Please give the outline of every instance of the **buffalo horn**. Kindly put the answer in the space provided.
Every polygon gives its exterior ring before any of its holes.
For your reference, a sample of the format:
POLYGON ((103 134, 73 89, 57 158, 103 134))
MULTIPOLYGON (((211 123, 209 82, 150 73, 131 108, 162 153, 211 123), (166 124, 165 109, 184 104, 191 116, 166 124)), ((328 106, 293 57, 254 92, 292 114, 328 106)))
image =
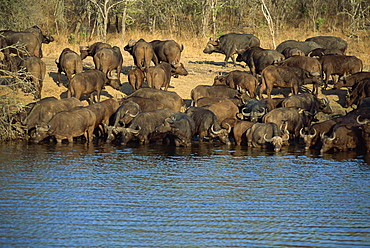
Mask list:
POLYGON ((245 110, 248 108, 245 107, 241 109, 243 110, 241 111, 244 116, 251 116, 251 113, 245 113, 244 109, 245 110))
POLYGON ((214 124, 212 124, 211 129, 211 130, 214 134, 218 134, 222 132, 222 129, 218 130, 220 131, 215 131, 214 128, 214 124))
POLYGON ((80 46, 80 51, 84 51, 89 50, 89 47, 87 46, 80 46))
POLYGON ((303 132, 303 128, 301 128, 300 131, 300 135, 303 139, 304 136, 306 136, 303 132))
POLYGON ((267 134, 264 134, 264 140, 267 142, 271 142, 273 139, 274 138, 268 139, 266 137, 267 134))
POLYGON ((134 134, 138 134, 140 132, 141 128, 142 127, 138 126, 140 128, 138 129, 126 128, 127 131, 134 134))
POLYGON ((310 74, 313 76, 320 76, 320 73, 318 72, 311 72, 310 74))
POLYGON ((228 133, 232 132, 231 131, 231 125, 230 127, 229 123, 225 123, 228 127, 228 133))
POLYGON ((331 138, 328 137, 328 139, 332 141, 336 138, 335 133, 333 133, 333 137, 331 138))
POLYGON ((361 122, 360 119, 360 114, 359 117, 358 115, 356 119, 358 124, 363 125, 367 124, 369 121, 370 120, 365 119, 365 120, 361 122))
POLYGON ((314 132, 314 134, 308 134, 310 135, 308 136, 312 138, 316 136, 317 132, 315 128, 313 128, 314 132))
POLYGON ((36 126, 36 130, 42 132, 48 132, 50 129, 51 128, 50 125, 47 125, 43 126, 36 126))
POLYGON ((289 139, 289 131, 285 129, 284 132, 286 133, 287 137, 286 139, 283 139, 283 141, 288 141, 289 139))
POLYGON ((110 71, 109 71, 107 75, 108 79, 118 79, 117 72, 116 70, 112 70, 110 71), (114 76, 113 74, 114 72, 114 76))
POLYGON ((133 114, 129 113, 127 114, 131 117, 134 118, 140 113, 138 112, 137 114, 133 114))

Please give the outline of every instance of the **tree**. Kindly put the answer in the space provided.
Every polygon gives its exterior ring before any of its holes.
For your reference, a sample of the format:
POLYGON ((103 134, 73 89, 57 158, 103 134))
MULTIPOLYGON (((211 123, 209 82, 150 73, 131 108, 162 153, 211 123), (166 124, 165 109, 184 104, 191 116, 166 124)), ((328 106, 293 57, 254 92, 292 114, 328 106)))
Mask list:
POLYGON ((102 27, 99 25, 100 31, 99 33, 102 37, 104 41, 105 42, 106 42, 107 28, 108 26, 109 14, 113 7, 126 2, 126 0, 121 0, 113 2, 115 1, 113 0, 90 0, 94 5, 99 14, 97 20, 99 24, 99 20, 100 19, 104 20, 103 21, 103 25, 102 27))

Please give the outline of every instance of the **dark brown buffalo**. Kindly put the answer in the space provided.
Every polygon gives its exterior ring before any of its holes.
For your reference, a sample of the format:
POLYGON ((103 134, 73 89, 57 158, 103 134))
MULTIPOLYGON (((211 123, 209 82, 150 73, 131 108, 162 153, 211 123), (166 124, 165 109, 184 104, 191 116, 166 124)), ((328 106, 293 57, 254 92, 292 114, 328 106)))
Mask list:
MULTIPOLYGON (((320 77, 322 72, 321 63, 315 58, 314 58, 303 56, 295 56, 288 58, 285 60, 278 63, 276 64, 279 66, 294 66, 302 68, 308 71, 313 75, 320 75, 320 77)), ((317 84, 315 84, 312 93, 316 95, 317 97, 318 93, 318 89, 317 84)))
POLYGON ((357 72, 347 76, 341 77, 338 82, 334 86, 335 89, 339 89, 343 87, 353 87, 359 83, 362 80, 366 78, 370 78, 370 72, 357 72))
POLYGON ((155 99, 137 96, 130 96, 128 97, 123 99, 120 103, 123 104, 128 103, 126 102, 132 101, 136 103, 140 106, 141 112, 153 111, 156 110, 165 108, 165 105, 161 102, 155 99))
POLYGON ((120 127, 125 127, 125 126, 130 124, 134 117, 135 118, 141 111, 140 106, 136 103, 132 101, 127 101, 119 106, 118 108, 111 119, 110 124, 109 126, 106 126, 107 130, 107 143, 111 143, 114 139, 115 140, 120 131, 119 132, 120 127))
POLYGON ((57 113, 62 111, 66 111, 78 106, 82 106, 82 103, 78 99, 74 98, 59 99, 49 97, 43 99, 32 105, 32 109, 28 112, 27 116, 22 123, 28 130, 35 128, 38 125, 44 125, 57 113))
POLYGON ((247 145, 246 134, 247 130, 255 124, 255 122, 248 121, 242 120, 237 120, 233 127, 233 134, 234 140, 236 145, 247 145))
POLYGON ((208 105, 202 107, 213 112, 217 117, 219 123, 228 118, 232 118, 236 119, 239 112, 239 109, 231 100, 227 99, 223 99, 222 101, 208 105))
POLYGON ((134 68, 130 70, 128 74, 128 81, 134 91, 140 89, 142 86, 143 85, 145 76, 142 70, 138 68, 134 68))
POLYGON ((1 32, 0 30, 0 34, 4 39, 7 47, 8 46, 13 46, 13 47, 9 49, 9 52, 16 54, 35 56, 40 58, 42 56, 40 52, 41 50, 41 43, 37 37, 33 34, 29 32, 17 32, 9 30, 2 30, 1 32), (14 46, 18 46, 15 49, 14 46))
POLYGON ((370 152, 370 123, 369 119, 361 120, 360 121, 360 116, 358 116, 357 121, 360 126, 362 139, 363 141, 367 152, 370 152))
POLYGON ((181 53, 184 49, 184 46, 179 44, 173 40, 154 40, 150 42, 152 46, 156 55, 158 62, 166 62, 170 64, 176 64, 180 63, 181 53))
POLYGON ((86 58, 88 56, 94 57, 94 56, 97 52, 99 50, 102 48, 111 48, 111 45, 106 43, 101 42, 97 42, 89 46, 80 46, 80 56, 82 60, 86 58))
POLYGON ((199 85, 197 86, 191 90, 191 97, 194 103, 199 99, 205 97, 209 97, 213 98, 215 97, 232 98, 239 97, 237 98, 249 100, 250 98, 247 94, 243 94, 241 93, 237 90, 225 85, 216 85, 212 86, 208 85, 199 85))
POLYGON ((344 54, 345 54, 347 47, 347 42, 341 38, 340 37, 328 36, 317 36, 315 37, 307 38, 306 41, 312 41, 320 45, 322 47, 320 48, 335 50, 339 50, 344 54))
POLYGON ((93 141, 93 132, 95 127, 96 119, 95 114, 90 110, 84 107, 80 107, 68 111, 64 111, 60 112, 53 116, 51 120, 45 125, 36 127, 36 133, 35 138, 31 139, 34 143, 38 143, 47 137, 51 136, 55 138, 59 144, 65 139, 68 139, 69 143, 73 143, 73 138, 78 136, 84 135, 88 143, 93 141))
POLYGON ((252 122, 256 122, 261 118, 262 118, 265 113, 266 115, 267 110, 266 105, 260 100, 255 99, 251 99, 246 102, 245 103, 241 110, 241 113, 243 117, 243 119, 247 119, 251 121, 252 122))
POLYGON ((175 92, 173 92, 161 90, 149 88, 142 88, 132 93, 129 97, 133 96, 146 98, 150 98, 156 100, 160 102, 167 108, 169 108, 176 112, 180 111, 184 109, 185 103, 183 99, 175 92))
POLYGON ((211 111, 207 109, 199 107, 190 107, 186 110, 186 114, 192 117, 195 123, 195 135, 199 135, 199 141, 202 142, 205 137, 209 137, 211 142, 213 138, 218 138, 221 142, 225 144, 230 145, 231 143, 229 139, 229 134, 231 131, 231 126, 229 126, 229 129, 223 129, 220 125, 215 114, 211 111))
POLYGON ((297 48, 293 47, 295 48, 288 47, 286 48, 281 52, 284 56, 286 58, 288 58, 294 56, 305 56, 304 52, 303 52, 297 48))
POLYGON ((286 99, 284 98, 279 98, 275 97, 277 98, 267 98, 261 99, 261 100, 264 105, 266 109, 266 112, 268 112, 276 108, 281 107, 282 107, 281 103, 286 99))
POLYGON ((248 146, 253 147, 261 147, 266 148, 272 146, 275 152, 279 152, 285 141, 289 140, 289 132, 285 130, 283 131, 279 128, 277 124, 273 123, 256 123, 246 131, 246 137, 248 146))
POLYGON ((96 102, 92 93, 96 91, 97 102, 100 102, 100 95, 103 87, 108 81, 107 77, 102 71, 95 69, 84 71, 80 73, 75 74, 75 75, 71 80, 68 86, 68 97, 74 96, 78 99, 80 99, 81 95, 89 95, 90 100, 90 104, 96 102))
POLYGON ((153 137, 155 133, 155 128, 161 125, 165 120, 167 118, 174 114, 176 112, 168 108, 147 112, 141 112, 132 120, 131 125, 127 128, 122 127, 117 130, 121 132, 121 145, 125 145, 129 142, 135 137, 138 139, 141 144, 148 144, 153 137))
POLYGON ((286 128, 291 135, 291 139, 299 137, 301 128, 305 129, 304 128, 309 126, 311 122, 312 116, 306 111, 302 109, 294 107, 281 107, 272 110, 262 117, 262 123, 267 123, 272 122, 277 124, 280 128, 284 126, 284 123, 286 123, 286 128))
MULTIPOLYGON (((322 66, 322 76, 325 72, 325 79, 324 88, 326 88, 328 84, 329 78, 329 77, 333 75, 337 75, 340 77, 362 71, 363 67, 363 64, 361 60, 354 56, 338 55, 323 55, 319 60, 322 66)), ((335 80, 333 80, 335 86, 335 80)))
MULTIPOLYGON (((8 69, 12 70, 13 72, 24 71, 25 73, 19 77, 30 82, 30 87, 24 88, 25 92, 30 92, 34 91, 34 95, 35 99, 40 99, 44 80, 46 72, 46 64, 41 60, 43 59, 33 56, 27 56, 23 57, 13 56, 9 56, 10 60, 8 62, 12 65, 8 65, 8 69)), ((25 87, 28 84, 24 84, 25 87)))
POLYGON ((45 77, 46 71, 46 64, 41 59, 37 57, 32 56, 30 57, 25 57, 22 64, 26 69, 26 70, 29 74, 26 78, 31 81, 32 84, 35 90, 35 99, 41 99, 41 94, 43 86, 43 82, 45 77))
POLYGON ((282 107, 296 107, 307 110, 308 111, 312 114, 314 115, 319 112, 323 112, 325 114, 331 114, 332 110, 329 104, 329 102, 328 98, 322 98, 320 99, 313 95, 309 93, 303 93, 301 94, 293 95, 286 98, 282 103, 282 107))
POLYGON ((121 52, 119 47, 115 46, 111 48, 102 48, 97 51, 93 58, 94 60, 95 68, 101 70, 106 76, 109 80, 109 85, 113 87, 114 89, 119 90, 120 86, 121 86, 120 79, 120 75, 122 67, 123 59, 121 52))
POLYGON ((239 53, 236 59, 237 63, 238 62, 244 61, 248 66, 253 76, 257 76, 258 73, 260 75, 263 69, 270 65, 272 65, 285 59, 284 55, 276 50, 264 49, 258 46, 254 46, 249 48, 245 51, 243 53, 239 53))
POLYGON ((212 104, 220 102, 224 100, 225 99, 227 99, 233 102, 236 106, 241 107, 245 104, 245 102, 249 100, 249 99, 246 98, 244 99, 243 100, 236 97, 234 98, 216 97, 202 97, 195 102, 195 107, 201 107, 212 104))
POLYGON ((321 63, 315 58, 308 57, 304 56, 293 56, 291 57, 286 59, 278 63, 277 64, 277 65, 282 66, 295 66, 300 67, 312 73, 312 72, 316 72, 321 74, 322 70, 321 63))
POLYGON ((113 125, 114 127, 121 126, 125 126, 129 124, 141 111, 140 105, 135 102, 130 100, 120 105, 118 109, 116 111, 114 115, 113 121, 113 125))
POLYGON ((322 48, 318 48, 316 49, 315 49, 308 54, 309 57, 320 58, 325 55, 330 54, 341 55, 345 55, 342 51, 338 50, 326 49, 322 48))
POLYGON ((43 30, 37 26, 32 26, 34 27, 29 28, 23 31, 28 32, 29 32, 35 35, 38 39, 40 43, 40 57, 43 57, 42 52, 42 43, 47 44, 54 41, 54 38, 53 38, 48 30, 43 30))
POLYGON ((344 107, 348 108, 349 107, 353 104, 355 104, 357 105, 361 99, 366 97, 370 97, 370 78, 366 78, 357 83, 357 84, 351 92, 346 98, 346 103, 344 107))
POLYGON ((335 124, 332 131, 330 136, 326 136, 322 138, 322 146, 320 152, 323 153, 327 152, 332 149, 342 151, 353 150, 351 149, 361 148, 362 144, 363 144, 362 139, 360 125, 357 121, 357 116, 353 115, 348 115, 345 119, 335 124))
POLYGON ((183 146, 187 147, 191 146, 192 139, 195 133, 195 123, 192 117, 184 113, 180 112, 176 112, 176 113, 165 119, 164 123, 157 127, 155 131, 159 133, 165 133, 168 140, 169 138, 170 144, 177 146, 183 146))
POLYGON ((57 65, 58 69, 58 78, 57 85, 60 86, 61 80, 60 81, 61 75, 63 71, 66 75, 69 83, 71 79, 74 74, 82 72, 83 70, 81 57, 75 52, 73 51, 69 48, 65 48, 60 55, 58 60, 54 60, 57 65))
POLYGON ((276 48, 277 51, 281 53, 287 48, 296 48, 300 50, 306 55, 307 55, 313 50, 317 48, 322 48, 322 46, 317 43, 313 41, 302 41, 304 42, 293 40, 288 40, 279 44, 276 48))
POLYGON ((305 144, 305 149, 308 149, 312 147, 320 149, 322 145, 322 141, 321 139, 324 135, 328 135, 332 130, 333 126, 340 121, 342 121, 344 117, 336 117, 338 118, 333 118, 322 122, 311 124, 307 131, 307 132, 302 131, 304 130, 303 127, 300 131, 300 136, 302 137, 305 144))
POLYGON ((86 108, 90 110, 94 113, 96 117, 95 124, 95 128, 100 127, 100 135, 98 130, 98 137, 100 137, 105 133, 105 129, 104 127, 108 125, 111 117, 115 114, 120 105, 119 104, 117 100, 113 99, 106 99, 101 102, 92 104, 86 107, 86 108))
POLYGON ((182 63, 174 64, 170 64, 166 62, 161 62, 161 63, 153 67, 149 67, 147 70, 146 75, 148 86, 151 88, 159 89, 164 88, 164 90, 167 90, 169 86, 172 74, 174 76, 182 75, 184 76, 188 75, 188 73, 184 67, 182 63))
POLYGON ((153 59, 154 64, 156 65, 158 64, 158 60, 156 55, 154 52, 152 45, 144 40, 145 39, 141 39, 137 41, 133 40, 129 40, 128 44, 124 47, 124 50, 129 52, 132 56, 134 60, 134 64, 140 69, 143 71, 149 68, 151 62, 153 59))
POLYGON ((256 89, 258 85, 258 81, 256 77, 253 76, 246 72, 238 70, 234 70, 225 75, 220 76, 216 76, 214 79, 214 85, 226 85, 232 88, 236 89, 240 91, 246 91, 249 93, 250 97, 255 98, 256 94, 256 89))
POLYGON ((209 54, 214 53, 212 52, 218 53, 225 54, 224 66, 226 66, 230 56, 235 66, 236 64, 235 57, 232 55, 243 52, 250 47, 256 46, 260 46, 260 40, 255 36, 251 34, 245 34, 229 33, 219 37, 218 39, 214 41, 211 38, 208 42, 203 52, 209 54))
POLYGON ((259 95, 260 99, 262 99, 262 94, 266 88, 266 91, 268 98, 271 98, 271 92, 273 87, 282 88, 291 88, 293 94, 298 94, 299 87, 305 84, 313 83, 313 88, 316 89, 317 85, 321 85, 322 81, 320 75, 316 73, 311 73, 303 68, 292 66, 276 66, 270 65, 263 70, 261 75, 262 79, 261 89, 259 95))

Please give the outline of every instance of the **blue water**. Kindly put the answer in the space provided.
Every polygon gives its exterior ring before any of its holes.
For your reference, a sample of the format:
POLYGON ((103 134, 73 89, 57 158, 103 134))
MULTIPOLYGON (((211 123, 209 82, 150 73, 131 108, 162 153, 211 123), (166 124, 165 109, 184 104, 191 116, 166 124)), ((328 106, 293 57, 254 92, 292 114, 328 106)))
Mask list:
POLYGON ((319 155, 312 151, 307 152, 297 147, 285 147, 278 153, 256 148, 227 147, 216 142, 212 144, 195 144, 189 148, 168 146, 155 144, 125 147, 109 145, 57 144, 30 145, 23 143, 0 144, 1 165, 0 170, 0 247, 80 247, 84 246, 115 247, 354 247, 370 247, 370 155, 353 152, 319 155))

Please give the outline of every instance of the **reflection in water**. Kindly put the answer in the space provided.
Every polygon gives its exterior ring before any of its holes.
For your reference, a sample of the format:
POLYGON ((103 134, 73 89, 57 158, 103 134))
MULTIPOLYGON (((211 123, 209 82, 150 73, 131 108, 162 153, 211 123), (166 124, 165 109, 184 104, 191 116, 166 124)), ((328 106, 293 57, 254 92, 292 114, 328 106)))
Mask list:
POLYGON ((175 147, 152 144, 146 146, 132 145, 126 147, 107 145, 59 144, 30 145, 21 143, 0 144, 2 163, 0 170, 1 193, 0 198, 0 244, 7 246, 34 247, 50 246, 67 247, 93 246, 114 247, 180 247, 187 246, 206 247, 255 246, 259 247, 294 246, 363 247, 370 244, 370 222, 369 155, 352 152, 321 155, 295 147, 284 147, 280 153, 274 153, 267 150, 228 146, 217 143, 195 143, 191 148, 175 147))

